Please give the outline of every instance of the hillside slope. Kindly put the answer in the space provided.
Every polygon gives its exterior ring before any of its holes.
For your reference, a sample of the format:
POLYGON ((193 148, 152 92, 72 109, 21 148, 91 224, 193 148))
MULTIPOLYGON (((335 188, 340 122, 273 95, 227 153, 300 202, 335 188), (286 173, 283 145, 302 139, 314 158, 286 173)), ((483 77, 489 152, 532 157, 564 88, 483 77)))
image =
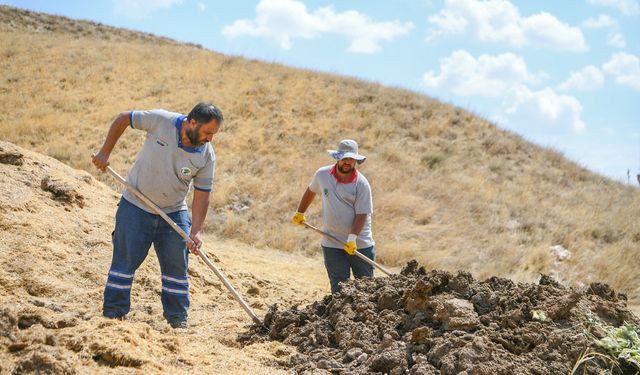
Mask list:
MULTIPOLYGON (((111 259, 111 234, 118 194, 83 171, 75 170, 55 160, 0 141, 0 303, 0 374, 21 373, 132 373, 135 369, 146 373, 255 374, 287 373, 279 368, 278 361, 292 350, 279 343, 264 343, 242 348, 236 342, 236 335, 252 322, 207 266, 192 256, 189 269, 192 303, 189 329, 172 330, 162 318, 160 270, 153 250, 136 274, 132 295, 132 310, 125 321, 107 320, 101 316, 102 294, 111 259)), ((255 248, 232 241, 224 241, 208 236, 203 247, 220 268, 260 317, 271 304, 280 303, 287 306, 316 300, 328 290, 321 259, 268 250, 257 252, 255 248), (306 276, 291 283, 291 276, 300 273, 306 276)))
MULTIPOLYGON (((319 238, 287 223, 315 169, 331 162, 325 152, 343 138, 355 138, 368 158, 362 169, 372 184, 374 200, 373 226, 380 261, 396 266, 413 257, 430 266, 448 270, 466 269, 481 279, 495 274, 521 281, 535 281, 540 273, 549 273, 561 281, 581 286, 597 279, 629 294, 631 306, 639 308, 640 258, 635 255, 640 239, 636 208, 640 203, 637 190, 600 177, 563 158, 559 153, 529 143, 468 112, 415 93, 348 78, 222 55, 193 46, 95 24, 0 7, 0 62, 4 76, 0 78, 0 106, 11 109, 0 114, 0 138, 49 155, 98 176, 88 157, 102 142, 110 121, 122 110, 156 108, 187 112, 197 100, 211 100, 222 108, 228 120, 215 141, 218 160, 216 188, 206 229, 222 238, 231 238, 258 248, 316 252, 319 238), (560 244, 572 256, 559 262, 549 248, 560 244)), ((128 130, 112 155, 112 166, 124 173, 132 163, 142 141, 142 133, 128 130)), ((319 203, 315 202, 308 217, 319 224, 319 203)))

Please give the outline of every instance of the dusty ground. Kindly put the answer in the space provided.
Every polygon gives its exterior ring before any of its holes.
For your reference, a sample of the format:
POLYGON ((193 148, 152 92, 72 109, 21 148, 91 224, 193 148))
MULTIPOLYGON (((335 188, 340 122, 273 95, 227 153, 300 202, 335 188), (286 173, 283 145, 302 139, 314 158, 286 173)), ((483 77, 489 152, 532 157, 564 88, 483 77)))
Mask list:
MULTIPOLYGON (((110 238, 118 194, 84 172, 72 169, 51 158, 0 141, 0 330, 0 374, 37 372, 46 373, 239 373, 264 374, 287 373, 277 362, 287 358, 292 349, 278 342, 261 343, 242 348, 236 341, 237 334, 246 330, 251 321, 210 270, 199 259, 191 258, 190 269, 192 304, 189 329, 173 330, 163 321, 160 300, 160 271, 153 251, 136 275, 132 296, 132 311, 124 322, 101 318, 102 293, 111 256, 110 238)), ((208 238, 204 248, 243 296, 253 307, 259 316, 264 316, 269 305, 278 303, 288 306, 320 299, 329 288, 321 260, 273 250, 259 250, 240 243, 208 238)))
MULTIPOLYGON (((617 327, 626 322, 638 325, 639 320, 626 307, 626 296, 617 293, 604 284, 595 283, 582 290, 564 287, 545 275, 538 284, 516 283, 509 280, 495 277, 480 282, 464 271, 454 274, 436 270, 428 271, 411 261, 400 274, 389 278, 365 279, 348 283, 339 294, 327 297, 304 308, 272 308, 265 320, 270 338, 297 347, 301 353, 289 357, 287 365, 300 374, 446 374, 570 374, 576 362, 593 343, 583 332, 588 331, 601 336, 602 323, 617 327)), ((637 370, 627 365, 593 361, 576 369, 578 374, 637 374, 637 370)), ((249 342, 263 341, 263 334, 245 335, 249 342)))

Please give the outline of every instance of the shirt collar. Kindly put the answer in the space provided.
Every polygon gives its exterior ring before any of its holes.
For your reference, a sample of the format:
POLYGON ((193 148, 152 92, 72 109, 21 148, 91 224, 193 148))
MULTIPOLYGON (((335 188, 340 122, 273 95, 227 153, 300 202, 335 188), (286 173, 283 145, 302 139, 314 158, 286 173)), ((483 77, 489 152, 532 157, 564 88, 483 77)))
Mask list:
POLYGON ((202 151, 206 145, 204 145, 197 147, 188 147, 183 145, 181 139, 180 132, 182 123, 187 116, 181 115, 176 119, 175 126, 177 130, 177 135, 178 147, 189 153, 198 153, 202 152, 202 151))
POLYGON ((357 179, 358 173, 357 169, 354 169, 354 171, 352 175, 346 180, 342 180, 338 178, 336 168, 337 170, 337 163, 336 163, 329 172, 330 174, 334 176, 334 177, 338 183, 352 183, 357 179))

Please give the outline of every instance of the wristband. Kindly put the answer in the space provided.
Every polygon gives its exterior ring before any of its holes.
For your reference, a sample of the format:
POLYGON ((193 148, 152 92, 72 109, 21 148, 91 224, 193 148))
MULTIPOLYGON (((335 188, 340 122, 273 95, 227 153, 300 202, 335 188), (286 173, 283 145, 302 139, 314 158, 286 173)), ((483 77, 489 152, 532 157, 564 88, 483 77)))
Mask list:
POLYGON ((357 235, 352 233, 348 235, 347 242, 353 242, 355 243, 357 239, 357 235))

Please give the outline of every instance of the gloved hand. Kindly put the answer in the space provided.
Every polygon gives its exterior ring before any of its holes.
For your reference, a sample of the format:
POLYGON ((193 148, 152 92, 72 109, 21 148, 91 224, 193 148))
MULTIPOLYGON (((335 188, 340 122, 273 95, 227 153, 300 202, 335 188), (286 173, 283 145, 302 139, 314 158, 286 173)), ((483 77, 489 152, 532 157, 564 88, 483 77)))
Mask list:
POLYGON ((356 241, 357 237, 357 235, 353 234, 349 234, 346 246, 342 249, 350 255, 354 255, 357 249, 356 241))
POLYGON ((291 219, 292 223, 302 226, 303 226, 303 222, 307 221, 303 213, 297 212, 296 213, 291 219))

